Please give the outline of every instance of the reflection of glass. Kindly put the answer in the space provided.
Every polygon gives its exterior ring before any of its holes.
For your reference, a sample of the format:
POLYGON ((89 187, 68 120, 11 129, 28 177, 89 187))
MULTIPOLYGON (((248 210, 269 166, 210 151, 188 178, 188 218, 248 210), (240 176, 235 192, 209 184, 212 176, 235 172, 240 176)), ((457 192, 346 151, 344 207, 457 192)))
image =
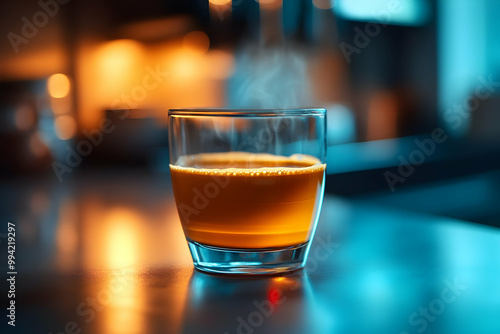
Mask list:
POLYGON ((302 268, 316 227, 323 196, 325 166, 325 109, 301 109, 297 110, 169 110, 170 150, 170 166, 173 188, 180 219, 192 254, 195 267, 201 270, 213 272, 264 274, 282 272, 302 268))
POLYGON ((208 325, 212 333, 307 333, 307 320, 304 314, 311 305, 311 300, 304 290, 304 284, 308 284, 307 276, 300 274, 283 277, 271 277, 261 276, 257 279, 243 280, 229 276, 225 277, 217 277, 195 271, 190 279, 187 299, 184 312, 182 333, 206 333, 208 325), (200 319, 194 322, 193 319, 200 319), (216 319, 221 321, 212 321, 216 319))

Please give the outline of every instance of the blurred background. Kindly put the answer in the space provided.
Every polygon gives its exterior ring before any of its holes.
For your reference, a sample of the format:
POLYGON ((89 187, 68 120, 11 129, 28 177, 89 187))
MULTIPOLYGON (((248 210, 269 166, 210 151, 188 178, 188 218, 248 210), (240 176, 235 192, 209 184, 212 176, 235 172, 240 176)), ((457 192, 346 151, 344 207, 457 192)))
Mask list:
POLYGON ((73 225, 99 218, 107 228, 118 228, 125 244, 135 243, 133 236, 143 221, 163 223, 174 210, 161 207, 171 195, 168 171, 168 149, 166 113, 169 108, 218 107, 250 107, 273 108, 320 107, 328 108, 328 194, 418 212, 436 214, 500 227, 500 83, 500 1, 490 0, 206 0, 78 1, 61 0, 19 1, 1 4, 0 17, 0 121, 1 220, 17 220, 28 243, 56 244, 60 256, 70 259, 84 233, 73 225))
MULTIPOLYGON (((205 331, 212 320, 232 314, 228 323, 234 323, 239 309, 211 307, 232 297, 251 306, 269 286, 286 283, 288 279, 232 283, 194 272, 173 199, 168 168, 167 109, 200 107, 265 108, 326 107, 328 142, 326 195, 318 235, 343 244, 337 254, 301 278, 305 297, 296 297, 296 313, 286 311, 276 327, 302 317, 302 307, 313 310, 303 318, 323 327, 330 317, 335 324, 362 326, 369 332, 387 333, 389 321, 395 334, 406 327, 408 315, 440 294, 443 278, 469 279, 471 293, 455 311, 450 306, 435 333, 481 332, 498 334, 498 321, 456 322, 480 315, 498 319, 497 239, 500 215, 500 1, 494 0, 99 0, 20 0, 1 2, 0 11, 0 243, 4 250, 8 221, 16 224, 19 317, 29 333, 42 329, 59 333, 68 320, 75 319, 84 327, 86 318, 74 318, 77 305, 105 289, 116 270, 127 269, 127 288, 113 295, 103 312, 85 329, 93 333, 147 332, 148 327, 179 331, 184 321, 205 331), (149 276, 140 274, 141 267, 161 269, 149 276)), ((6 272, 6 260, 0 266, 6 272)))

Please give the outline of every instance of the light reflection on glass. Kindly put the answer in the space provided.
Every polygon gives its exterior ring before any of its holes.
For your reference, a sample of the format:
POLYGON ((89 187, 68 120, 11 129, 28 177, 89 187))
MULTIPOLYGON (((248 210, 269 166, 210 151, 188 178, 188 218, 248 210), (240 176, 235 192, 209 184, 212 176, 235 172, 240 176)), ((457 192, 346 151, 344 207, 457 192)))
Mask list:
POLYGON ((271 284, 270 284, 272 288, 277 288, 281 290, 286 290, 290 289, 295 290, 299 288, 302 284, 301 280, 299 278, 295 277, 290 277, 282 276, 280 277, 275 277, 271 279, 271 284))
MULTIPOLYGON (((210 328, 212 332, 230 333, 239 332, 257 332, 263 325, 267 332, 273 333, 306 332, 304 325, 307 320, 307 310, 311 308, 311 294, 304 291, 304 285, 308 279, 301 273, 290 276, 249 279, 236 279, 229 277, 217 277, 195 271, 191 278, 188 291, 188 296, 183 319, 183 332, 205 332, 206 326, 213 324, 208 319, 224 316, 225 321, 214 325, 219 326, 210 328), (201 319, 193 323, 192 319, 201 319)), ((314 321, 322 320, 315 317, 314 321)), ((323 326, 320 322, 319 326, 323 326)))

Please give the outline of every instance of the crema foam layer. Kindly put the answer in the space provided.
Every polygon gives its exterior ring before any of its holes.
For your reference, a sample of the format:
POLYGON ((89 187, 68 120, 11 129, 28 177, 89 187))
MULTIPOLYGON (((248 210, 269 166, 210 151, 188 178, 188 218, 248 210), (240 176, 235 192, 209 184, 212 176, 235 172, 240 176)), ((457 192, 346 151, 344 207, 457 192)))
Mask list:
POLYGON ((312 173, 325 170, 326 165, 321 163, 319 159, 310 155, 295 154, 288 157, 260 153, 232 152, 226 153, 208 153, 183 156, 174 165, 170 164, 170 169, 178 172, 202 175, 237 176, 265 176, 292 175, 312 173))

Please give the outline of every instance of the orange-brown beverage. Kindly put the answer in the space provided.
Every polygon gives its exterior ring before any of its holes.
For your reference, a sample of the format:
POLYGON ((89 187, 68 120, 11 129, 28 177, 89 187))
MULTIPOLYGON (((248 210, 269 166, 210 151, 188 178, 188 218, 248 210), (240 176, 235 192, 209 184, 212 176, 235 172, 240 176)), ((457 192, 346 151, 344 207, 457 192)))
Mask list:
POLYGON ((294 246, 303 244, 309 240, 322 197, 325 167, 319 160, 311 156, 295 155, 288 157, 265 154, 255 154, 239 152, 209 153, 181 157, 175 165, 170 165, 171 175, 175 198, 180 217, 187 239, 201 244, 220 247, 253 249, 294 246))

